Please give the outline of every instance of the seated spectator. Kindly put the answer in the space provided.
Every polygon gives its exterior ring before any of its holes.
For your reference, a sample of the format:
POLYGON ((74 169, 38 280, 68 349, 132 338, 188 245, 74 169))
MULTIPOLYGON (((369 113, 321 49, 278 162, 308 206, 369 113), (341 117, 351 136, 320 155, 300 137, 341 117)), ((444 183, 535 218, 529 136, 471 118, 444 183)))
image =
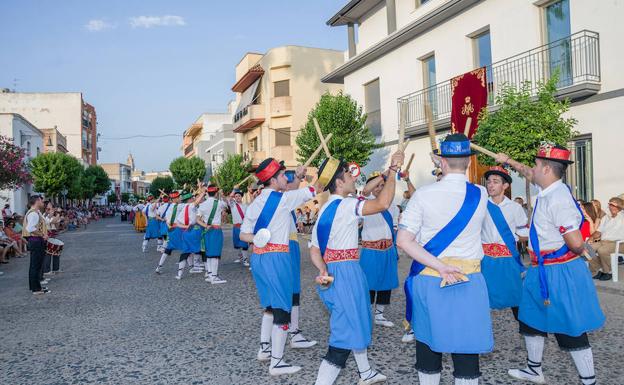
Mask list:
POLYGON ((606 216, 606 214, 604 210, 602 210, 600 201, 599 201, 595 199, 591 201, 591 202, 594 207, 594 210, 596 214, 597 219, 595 224, 596 228, 598 228, 602 219, 606 216))
MULTIPOLYGON (((590 269, 595 279, 606 281, 612 279, 611 264, 610 254, 615 252, 615 243, 619 240, 624 240, 624 200, 614 197, 609 200, 608 208, 609 212, 602 220, 599 229, 591 235, 590 240, 594 242, 592 246, 596 251, 599 257, 590 260, 590 269)), ((618 252, 624 252, 623 244, 618 252)))
POLYGON ((305 215, 304 215, 302 210, 299 207, 296 211, 296 220, 297 230, 300 234, 304 232, 304 227, 306 219, 305 215))
POLYGON ((23 255, 27 253, 27 241, 22 237, 21 232, 15 232, 15 220, 10 219, 7 223, 4 229, 5 234, 11 239, 17 242, 18 247, 23 255))
POLYGON ((2 210, 2 217, 5 221, 10 218, 12 218, 14 214, 10 208, 10 204, 6 203, 8 204, 5 204, 3 209, 2 210))
POLYGON ((16 256, 20 258, 25 256, 26 255, 22 253, 18 247, 17 242, 12 239, 8 237, 4 231, 4 221, 0 221, 0 246, 8 248, 9 250, 14 252, 16 256))
POLYGON ((593 204, 590 202, 585 202, 581 204, 580 203, 580 207, 584 217, 584 221, 580 231, 584 241, 588 240, 592 234, 594 234, 596 230, 595 223, 596 219, 596 215, 593 204))

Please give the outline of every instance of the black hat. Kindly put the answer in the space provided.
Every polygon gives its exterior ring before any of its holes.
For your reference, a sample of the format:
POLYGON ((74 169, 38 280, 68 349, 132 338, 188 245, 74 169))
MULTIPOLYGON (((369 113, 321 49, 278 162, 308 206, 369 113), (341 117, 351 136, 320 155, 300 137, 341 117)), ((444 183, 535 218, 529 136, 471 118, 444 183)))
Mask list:
POLYGON ((447 157, 451 158, 460 157, 468 157, 476 153, 470 149, 470 142, 466 135, 460 133, 448 134, 445 139, 440 144, 440 151, 438 155, 442 157, 447 157))
POLYGON ((339 160, 335 158, 329 158, 325 159, 320 166, 318 172, 318 179, 320 183, 324 186, 324 191, 326 191, 331 183, 334 182, 339 172, 345 168, 347 164, 343 160, 339 160))
POLYGON ((512 184, 512 179, 507 170, 502 167, 498 166, 494 166, 487 169, 489 170, 484 173, 485 180, 486 179, 491 175, 497 175, 501 176, 506 183, 511 184, 512 184))
POLYGON ((268 158, 263 160, 255 170, 255 174, 259 181, 263 183, 269 180, 275 176, 280 170, 285 170, 284 161, 277 162, 274 158, 268 158))

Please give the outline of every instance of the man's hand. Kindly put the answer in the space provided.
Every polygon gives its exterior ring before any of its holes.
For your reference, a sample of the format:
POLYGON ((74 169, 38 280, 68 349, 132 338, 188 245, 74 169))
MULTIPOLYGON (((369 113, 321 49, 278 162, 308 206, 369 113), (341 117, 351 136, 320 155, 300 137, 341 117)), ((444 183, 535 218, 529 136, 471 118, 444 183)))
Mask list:
POLYGON ((459 280, 455 274, 456 273, 462 274, 462 272, 460 268, 442 263, 440 267, 436 269, 440 275, 442 279, 451 284, 458 282, 459 280))
POLYGON ((404 152, 402 150, 398 150, 392 155, 391 160, 391 167, 394 167, 400 164, 403 164, 405 156, 404 152))
POLYGON ((315 279, 315 282, 320 285, 323 285, 327 283, 327 277, 329 277, 327 270, 321 270, 320 269, 319 274, 315 279))
POLYGON ((430 153, 430 156, 433 163, 435 167, 440 168, 441 166, 441 158, 440 156, 433 153, 430 153))
POLYGON ((406 181, 409 180, 409 171, 407 170, 403 171, 402 170, 401 175, 402 179, 406 181))
POLYGON ((305 178, 307 170, 303 165, 301 165, 297 167, 295 173, 297 177, 301 180, 302 180, 305 178))
POLYGON ((507 154, 503 153, 497 153, 495 157, 495 161, 498 163, 503 164, 508 163, 506 162, 510 160, 510 158, 507 154))

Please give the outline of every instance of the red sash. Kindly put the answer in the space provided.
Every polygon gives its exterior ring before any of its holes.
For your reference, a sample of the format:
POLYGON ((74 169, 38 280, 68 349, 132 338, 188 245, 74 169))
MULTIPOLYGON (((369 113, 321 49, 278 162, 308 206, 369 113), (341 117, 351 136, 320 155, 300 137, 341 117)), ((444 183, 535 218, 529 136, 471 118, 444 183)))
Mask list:
POLYGON ((239 204, 236 201, 236 207, 239 214, 241 218, 242 221, 244 218, 244 214, 239 204))
POLYGON ((188 209, 189 211, 189 207, 188 204, 185 208, 184 215, 184 221, 185 225, 189 225, 189 216, 188 209))

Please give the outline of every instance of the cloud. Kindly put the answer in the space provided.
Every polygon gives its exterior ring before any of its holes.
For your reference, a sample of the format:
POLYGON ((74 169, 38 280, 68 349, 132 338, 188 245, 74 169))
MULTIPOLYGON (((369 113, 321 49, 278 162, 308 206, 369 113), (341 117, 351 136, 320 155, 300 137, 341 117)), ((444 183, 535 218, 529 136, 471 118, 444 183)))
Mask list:
POLYGON ((109 23, 104 20, 100 19, 93 19, 83 26, 89 31, 92 32, 97 32, 108 29, 111 29, 115 27, 113 24, 109 23))
POLYGON ((163 26, 185 26, 186 23, 183 17, 174 15, 165 15, 163 16, 139 16, 130 18, 130 25, 134 28, 149 28, 163 26))

